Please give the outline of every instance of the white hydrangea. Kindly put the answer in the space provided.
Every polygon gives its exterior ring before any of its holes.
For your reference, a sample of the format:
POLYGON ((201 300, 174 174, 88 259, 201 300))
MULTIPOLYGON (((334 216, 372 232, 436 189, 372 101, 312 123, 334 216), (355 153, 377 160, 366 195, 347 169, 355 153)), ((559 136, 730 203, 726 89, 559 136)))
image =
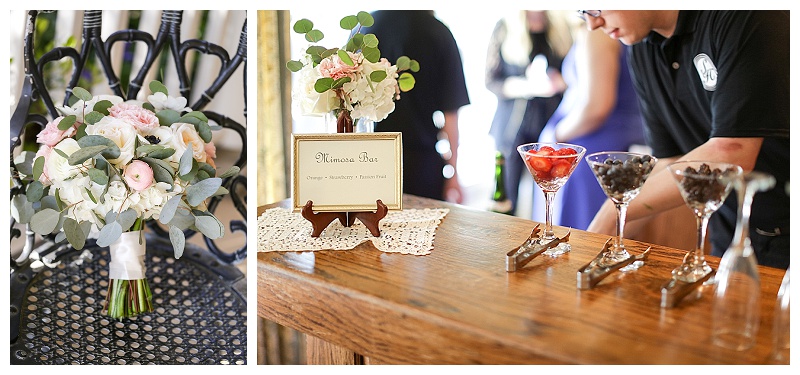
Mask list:
POLYGON ((398 93, 399 87, 397 81, 397 67, 392 65, 384 58, 375 63, 372 63, 364 59, 361 63, 358 75, 358 79, 345 84, 343 88, 348 95, 352 104, 351 115, 352 118, 366 118, 377 122, 385 119, 395 108, 395 99, 398 93), (371 82, 368 78, 370 74, 377 70, 382 70, 386 71, 387 75, 385 79, 379 82, 371 82))

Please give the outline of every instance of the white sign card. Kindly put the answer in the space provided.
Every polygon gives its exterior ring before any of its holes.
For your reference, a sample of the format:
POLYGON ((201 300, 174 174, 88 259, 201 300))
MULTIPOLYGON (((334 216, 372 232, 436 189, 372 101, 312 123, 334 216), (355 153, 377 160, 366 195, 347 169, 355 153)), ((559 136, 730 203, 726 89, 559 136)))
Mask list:
POLYGON ((400 132, 368 133, 298 134, 293 134, 293 191, 292 198, 294 212, 300 211, 309 200, 313 202, 313 212, 341 212, 376 211, 379 198, 390 210, 402 210, 402 137, 400 132))

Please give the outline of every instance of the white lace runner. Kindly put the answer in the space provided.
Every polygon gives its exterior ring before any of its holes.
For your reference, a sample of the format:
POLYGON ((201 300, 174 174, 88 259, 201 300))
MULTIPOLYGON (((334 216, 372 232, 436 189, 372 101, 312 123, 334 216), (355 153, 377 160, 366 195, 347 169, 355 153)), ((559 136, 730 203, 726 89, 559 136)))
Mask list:
POLYGON ((374 237, 359 219, 350 228, 342 226, 338 219, 333 221, 317 238, 312 237, 312 224, 299 214, 283 208, 271 208, 258 217, 258 252, 284 251, 348 250, 365 241, 371 241, 378 250, 385 252, 418 255, 426 255, 431 253, 436 228, 449 211, 449 209, 405 209, 401 211, 391 211, 380 222, 380 237, 374 237))

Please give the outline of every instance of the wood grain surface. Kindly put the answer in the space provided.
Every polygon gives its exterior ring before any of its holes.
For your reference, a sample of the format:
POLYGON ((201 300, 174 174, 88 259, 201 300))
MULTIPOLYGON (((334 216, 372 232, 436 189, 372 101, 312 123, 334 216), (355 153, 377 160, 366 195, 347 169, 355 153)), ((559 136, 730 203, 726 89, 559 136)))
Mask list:
MULTIPOLYGON (((382 253, 366 242, 349 251, 283 252, 258 252, 258 315, 345 349, 368 357, 366 363, 411 364, 767 364, 771 350, 772 318, 776 295, 785 270, 761 267, 761 323, 755 348, 738 353, 711 344, 712 292, 710 286, 698 297, 687 299, 674 309, 660 308, 660 286, 670 278, 670 271, 680 263, 686 251, 653 245, 645 266, 631 273, 610 275, 592 290, 577 290, 577 270, 594 257, 609 236, 573 230, 570 237, 572 252, 558 258, 537 257, 516 273, 505 272, 505 254, 526 239, 536 222, 412 196, 404 196, 404 208, 447 208, 451 209, 437 230, 432 254, 421 256, 382 253)), ((630 252, 641 253, 649 245, 626 240, 630 252)), ((271 206, 289 207, 288 201, 258 208, 258 216, 271 206)), ((309 345, 307 350, 331 351, 323 345, 309 345)), ((709 262, 716 270, 719 258, 709 257, 709 262)), ((556 235, 565 235, 567 228, 556 227, 556 235)), ((312 353, 308 353, 309 363, 314 363, 312 353)))

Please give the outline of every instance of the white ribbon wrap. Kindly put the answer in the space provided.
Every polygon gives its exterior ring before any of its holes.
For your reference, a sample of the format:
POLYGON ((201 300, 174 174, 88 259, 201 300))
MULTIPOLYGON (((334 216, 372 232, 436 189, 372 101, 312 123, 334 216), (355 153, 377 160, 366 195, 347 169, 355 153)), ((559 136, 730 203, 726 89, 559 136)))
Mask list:
POLYGON ((145 278, 145 270, 144 261, 146 246, 144 239, 142 244, 139 243, 140 231, 122 233, 121 237, 115 242, 110 245, 111 259, 109 266, 109 278, 120 280, 136 280, 145 278))

